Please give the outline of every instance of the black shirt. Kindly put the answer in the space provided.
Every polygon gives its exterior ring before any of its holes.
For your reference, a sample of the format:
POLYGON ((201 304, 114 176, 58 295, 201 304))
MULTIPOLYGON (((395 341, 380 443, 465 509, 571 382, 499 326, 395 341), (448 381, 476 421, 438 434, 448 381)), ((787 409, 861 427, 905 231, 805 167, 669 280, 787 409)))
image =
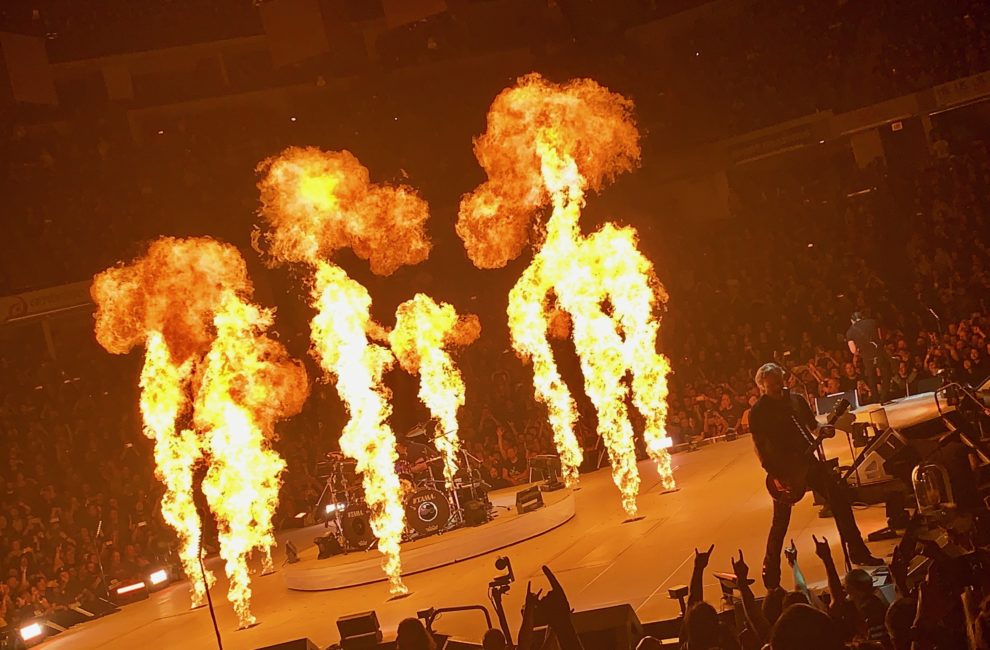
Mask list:
POLYGON ((515 460, 512 460, 507 457, 503 459, 503 464, 508 470, 510 474, 520 474, 526 470, 528 466, 527 460, 520 455, 517 455, 515 460))
POLYGON ((878 324, 876 320, 867 318, 858 321, 850 326, 846 334, 846 339, 854 342, 858 353, 863 356, 872 356, 876 354, 879 347, 878 332, 878 324))
POLYGON ((764 394, 757 400, 750 413, 750 427, 757 454, 763 467, 769 474, 777 476, 785 475, 792 466, 795 459, 806 453, 813 439, 809 431, 814 429, 818 424, 807 402, 799 395, 787 393, 783 398, 774 398, 764 394), (798 423, 806 427, 808 431, 802 430, 798 423))

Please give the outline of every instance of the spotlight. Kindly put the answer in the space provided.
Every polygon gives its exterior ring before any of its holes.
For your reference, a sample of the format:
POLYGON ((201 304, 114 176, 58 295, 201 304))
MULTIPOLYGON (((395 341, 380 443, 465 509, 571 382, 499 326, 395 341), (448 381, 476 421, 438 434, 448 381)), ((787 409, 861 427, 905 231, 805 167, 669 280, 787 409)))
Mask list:
POLYGON ((169 583, 170 579, 168 571, 164 567, 151 572, 148 576, 147 583, 149 590, 155 590, 163 588, 169 583))
POLYGON ((116 587, 113 591, 113 601, 118 605, 122 605, 131 603, 149 598, 149 591, 146 582, 141 581, 130 583, 116 587))
POLYGON ((40 640, 44 633, 44 628, 37 622, 33 622, 23 626, 19 629, 19 633, 23 641, 28 642, 35 640, 40 640))

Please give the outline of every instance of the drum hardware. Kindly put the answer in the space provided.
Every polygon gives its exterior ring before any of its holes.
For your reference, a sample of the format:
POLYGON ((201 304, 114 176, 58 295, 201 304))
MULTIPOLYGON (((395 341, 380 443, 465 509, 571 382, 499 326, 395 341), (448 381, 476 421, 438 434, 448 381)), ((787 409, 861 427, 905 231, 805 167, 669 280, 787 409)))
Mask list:
MULTIPOLYGON (((444 461, 432 441, 452 434, 436 432, 431 440, 416 441, 412 444, 425 448, 427 469, 416 479, 407 460, 400 460, 396 465, 406 517, 406 526, 402 538, 404 542, 442 533, 467 525, 480 525, 492 519, 494 508, 487 496, 489 486, 481 479, 480 460, 465 450, 459 450, 461 465, 452 481, 448 484, 444 471, 444 461)), ((314 508, 317 520, 322 522, 329 532, 313 541, 320 547, 320 557, 330 557, 338 552, 367 551, 378 546, 370 526, 370 512, 364 502, 362 478, 356 469, 356 461, 339 452, 331 452, 318 465, 318 474, 326 482, 314 508)), ((423 423, 407 433, 405 438, 425 438, 428 434, 428 424, 423 423)))
POLYGON ((336 535, 329 533, 316 537, 313 541, 319 550, 317 559, 325 559, 340 554, 344 553, 344 549, 336 535))

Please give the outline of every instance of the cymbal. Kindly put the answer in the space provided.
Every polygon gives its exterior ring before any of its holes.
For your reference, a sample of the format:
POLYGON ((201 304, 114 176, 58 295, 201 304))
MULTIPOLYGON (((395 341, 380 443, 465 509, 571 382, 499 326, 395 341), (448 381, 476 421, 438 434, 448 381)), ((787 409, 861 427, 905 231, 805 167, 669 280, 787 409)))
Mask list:
POLYGON ((418 425, 405 433, 404 437, 408 439, 410 438, 425 437, 427 432, 425 425, 418 425))

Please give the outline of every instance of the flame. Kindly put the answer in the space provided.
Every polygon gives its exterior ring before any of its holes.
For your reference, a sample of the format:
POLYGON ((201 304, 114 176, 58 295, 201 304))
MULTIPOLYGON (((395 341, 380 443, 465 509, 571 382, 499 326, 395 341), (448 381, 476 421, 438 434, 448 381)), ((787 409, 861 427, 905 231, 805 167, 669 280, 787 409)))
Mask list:
POLYGON ((480 334, 480 323, 475 315, 459 318, 453 306, 446 303, 437 304, 432 298, 424 294, 416 294, 413 299, 404 302, 397 308, 395 329, 389 334, 389 343, 403 370, 420 376, 419 397, 440 425, 442 434, 436 437, 435 443, 444 461, 444 473, 448 487, 452 487, 454 476, 458 468, 457 455, 459 447, 457 411, 465 403, 465 386, 461 375, 445 348, 451 345, 465 346, 477 339, 480 334))
POLYGON ((254 549, 261 550, 263 570, 272 571, 271 547, 275 544, 272 516, 277 506, 280 478, 286 464, 270 445, 275 419, 298 413, 308 393, 305 371, 301 364, 291 361, 281 345, 263 334, 273 323, 272 313, 245 302, 232 293, 225 293, 215 317, 216 337, 202 364, 201 384, 196 398, 195 423, 204 433, 210 461, 203 483, 203 492, 218 521, 220 549, 229 581, 228 598, 233 605, 242 629, 256 622, 249 606, 251 594, 248 559, 254 549))
POLYGON ((253 290, 244 261, 235 247, 207 238, 182 238, 163 237, 153 242, 145 255, 128 265, 111 268, 97 275, 90 290, 97 308, 95 329, 98 342, 111 353, 123 354, 144 343, 150 331, 159 331, 167 342, 173 358, 181 363, 194 354, 202 354, 209 346, 213 336, 212 318, 222 292, 230 290, 247 295, 253 290))
POLYGON ((97 304, 96 331, 99 342, 112 353, 123 353, 143 342, 147 348, 141 378, 141 409, 147 435, 155 440, 156 473, 166 487, 162 505, 163 518, 178 532, 182 565, 192 583, 191 603, 201 605, 206 589, 199 568, 201 522, 193 501, 193 469, 198 462, 208 466, 202 489, 220 527, 220 550, 230 582, 228 594, 242 626, 255 622, 249 611, 250 590, 246 555, 259 548, 265 568, 271 568, 272 517, 277 504, 279 477, 285 464, 270 447, 275 420, 298 412, 309 391, 303 366, 290 360, 283 347, 263 334, 272 323, 272 313, 249 304, 251 286, 243 259, 234 247, 208 238, 162 238, 151 244, 146 255, 128 265, 112 268, 95 277, 91 292, 97 304), (191 406, 193 428, 177 431, 176 420, 191 406))
POLYGON ((341 451, 357 461, 357 469, 361 472, 366 501, 371 510, 371 525, 383 557, 383 565, 393 594, 408 592, 402 582, 399 548, 405 520, 396 468, 395 434, 385 421, 390 413, 389 392, 382 384, 382 374, 396 361, 388 348, 369 342, 369 336, 384 337, 383 329, 370 318, 371 299, 366 290, 329 259, 341 249, 350 248, 379 275, 389 275, 402 266, 420 263, 429 255, 430 243, 424 231, 429 206, 409 187, 371 184, 368 171, 350 152, 325 152, 315 148, 293 148, 260 163, 261 213, 270 230, 254 239, 263 240, 273 261, 307 264, 313 271, 312 301, 317 313, 311 324, 312 351, 323 369, 332 378, 351 416, 340 437, 341 451))
POLYGON ((323 368, 336 382, 338 391, 350 414, 339 440, 341 451, 357 461, 357 471, 361 472, 366 503, 371 511, 371 527, 376 537, 392 594, 408 593, 401 579, 400 543, 405 521, 399 479, 394 469, 397 458, 394 433, 386 421, 391 412, 388 389, 382 385, 382 375, 396 360, 387 348, 369 342, 366 334, 370 326, 370 296, 364 287, 350 278, 338 266, 318 261, 312 297, 318 312, 311 324, 313 347, 323 368))
POLYGON ((350 152, 327 152, 311 147, 293 147, 259 164, 258 171, 265 175, 260 183, 262 214, 272 227, 263 236, 272 259, 314 265, 316 261, 329 259, 341 249, 351 248, 359 258, 367 260, 376 275, 390 275, 401 266, 418 264, 428 257, 431 245, 423 230, 429 215, 427 204, 410 187, 372 184, 367 170, 350 152))
POLYGON ((598 190, 617 174, 631 169, 639 160, 638 133, 631 117, 632 103, 587 79, 560 86, 545 81, 538 75, 529 75, 498 96, 489 111, 487 132, 475 141, 476 156, 490 179, 462 200, 457 229, 473 262, 482 268, 502 266, 524 249, 528 232, 547 203, 551 209, 537 253, 509 294, 508 317, 513 346, 521 357, 533 361, 535 395, 546 404, 566 481, 575 481, 582 454, 573 432, 576 415, 573 399, 555 364, 547 332, 560 333, 568 323, 557 312, 569 314, 570 334, 581 362, 586 392, 597 410, 599 432, 609 452, 614 481, 621 491, 623 508, 635 515, 640 481, 635 456, 634 437, 626 406, 629 390, 625 375, 632 373, 632 403, 646 418, 644 439, 665 487, 674 487, 665 428, 668 360, 656 352, 658 302, 667 298, 648 260, 637 250, 635 230, 607 224, 589 237, 582 234, 578 223, 587 189, 598 190))
MULTIPOLYGON (((147 335, 145 358, 140 381, 141 390, 140 407, 144 423, 144 433, 155 442, 154 451, 156 475, 165 487, 161 507, 162 517, 176 532, 179 542, 179 555, 182 566, 191 583, 190 592, 192 607, 198 607, 205 603, 206 585, 199 564, 200 539, 202 524, 192 498, 194 465, 202 459, 200 441, 194 432, 189 430, 176 431, 176 421, 182 411, 188 406, 187 385, 191 370, 191 362, 178 367, 172 362, 170 353, 162 335, 155 330, 147 335)), ((211 587, 215 579, 211 572, 207 572, 206 577, 211 587)))
POLYGON ((558 133, 557 146, 561 153, 574 159, 581 171, 585 187, 597 191, 619 174, 633 169, 639 159, 638 132, 631 118, 632 102, 608 91, 590 79, 575 80, 562 86, 547 82, 539 74, 530 74, 520 79, 516 85, 501 92, 494 101, 488 113, 486 132, 474 141, 475 155, 488 177, 487 181, 462 199, 456 228, 472 261, 478 268, 499 268, 518 256, 528 243, 531 227, 542 209, 550 203, 551 190, 541 169, 543 162, 537 147, 538 134, 552 128, 558 133))

